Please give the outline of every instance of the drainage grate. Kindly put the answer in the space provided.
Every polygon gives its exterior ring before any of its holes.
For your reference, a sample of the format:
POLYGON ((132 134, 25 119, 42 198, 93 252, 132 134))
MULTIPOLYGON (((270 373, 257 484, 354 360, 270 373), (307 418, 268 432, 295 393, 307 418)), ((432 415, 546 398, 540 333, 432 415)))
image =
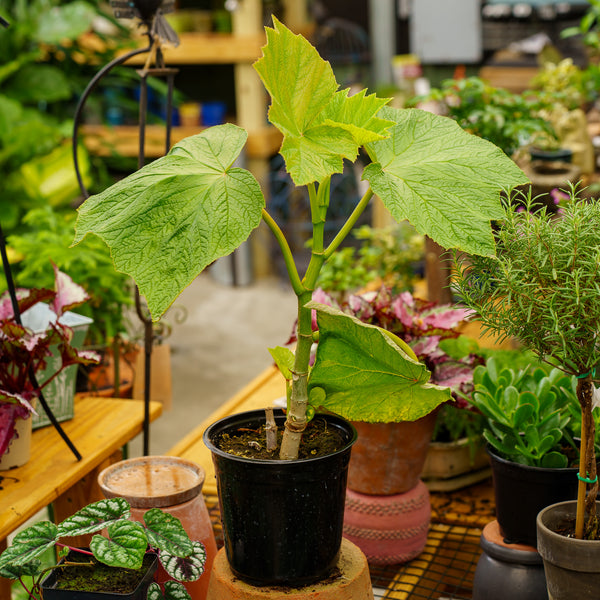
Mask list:
POLYGON ((412 600, 470 600, 473 578, 481 550, 479 544, 481 529, 432 523, 424 551, 415 559, 403 565, 396 565, 381 567, 370 565, 371 578, 375 599, 412 600))

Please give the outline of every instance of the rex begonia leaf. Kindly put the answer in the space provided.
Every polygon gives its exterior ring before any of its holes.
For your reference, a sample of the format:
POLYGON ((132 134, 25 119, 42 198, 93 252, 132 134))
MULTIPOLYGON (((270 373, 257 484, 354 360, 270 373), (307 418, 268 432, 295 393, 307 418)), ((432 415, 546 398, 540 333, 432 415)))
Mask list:
POLYGON ((236 125, 226 124, 208 129, 175 145, 168 155, 153 162, 102 192, 87 199, 79 209, 74 243, 81 241, 87 233, 95 233, 110 247, 115 267, 133 278, 146 299, 153 318, 157 320, 203 269, 217 259, 233 252, 259 224, 265 203, 259 184, 251 173, 233 165, 245 143, 248 134, 236 125))
POLYGON ((12 543, 0 556, 0 570, 9 565, 20 566, 28 563, 48 549, 54 546, 58 537, 58 531, 57 526, 49 521, 40 521, 17 533, 12 543))
POLYGON ((274 28, 266 28, 267 44, 263 49, 263 56, 254 65, 272 99, 268 118, 284 135, 281 153, 285 160, 287 169, 295 184, 302 185, 323 180, 334 173, 343 172, 343 158, 355 159, 362 144, 383 137, 391 124, 375 116, 387 101, 361 93, 349 98, 347 91, 338 92, 338 84, 329 63, 322 59, 314 47, 302 36, 294 34, 274 18, 274 28))
POLYGON ((316 310, 319 332, 316 360, 309 377, 309 396, 316 409, 322 407, 350 420, 372 422, 412 421, 424 416, 451 397, 450 390, 428 383, 431 374, 423 364, 409 357, 382 329, 365 323, 336 309, 312 302, 306 306, 316 310))
POLYGON ((90 549, 98 560, 109 566, 132 569, 139 569, 142 565, 148 542, 144 528, 139 522, 127 520, 119 520, 108 525, 107 530, 108 537, 101 535, 94 535, 90 542, 90 549))
POLYGON ((157 508, 152 508, 144 514, 144 521, 149 542, 151 546, 179 557, 187 557, 192 551, 193 547, 192 543, 178 518, 157 508))
POLYGON ((111 498, 101 500, 84 507, 71 516, 64 520, 59 526, 59 534, 61 537, 66 536, 78 536, 85 535, 99 531, 107 526, 107 524, 123 519, 127 519, 130 515, 130 505, 124 498, 111 498))
POLYGON ((367 150, 374 163, 367 166, 363 175, 397 221, 409 220, 421 234, 428 236, 445 248, 458 248, 472 254, 495 255, 495 247, 490 220, 502 218, 503 214, 499 192, 528 182, 526 175, 498 148, 486 140, 465 132, 454 120, 417 109, 395 109, 384 106, 379 116, 396 122, 388 138, 367 144, 367 150))
POLYGON ((191 553, 185 557, 176 556, 167 551, 161 551, 159 556, 161 564, 166 572, 172 577, 180 581, 194 581, 198 579, 204 571, 206 560, 206 550, 203 544, 198 541, 193 541, 191 553))

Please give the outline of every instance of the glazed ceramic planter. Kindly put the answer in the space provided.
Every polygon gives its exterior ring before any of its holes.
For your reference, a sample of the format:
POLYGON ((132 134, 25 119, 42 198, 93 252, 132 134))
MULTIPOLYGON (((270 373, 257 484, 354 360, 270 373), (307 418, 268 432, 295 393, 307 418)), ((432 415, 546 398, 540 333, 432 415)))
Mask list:
MULTIPOLYGON (((256 460, 231 455, 218 448, 219 439, 224 435, 233 434, 241 428, 258 428, 265 420, 264 411, 256 410, 227 417, 211 425, 204 434, 204 441, 211 451, 215 469, 223 529, 224 544, 229 565, 236 576, 253 585, 286 585, 298 587, 320 580, 330 575, 337 563, 342 537, 347 471, 351 448, 356 439, 356 432, 350 423, 335 415, 317 415, 327 420, 328 426, 339 432, 345 443, 343 448, 328 456, 293 461, 271 460, 256 460)), ((282 411, 277 411, 275 416, 278 427, 282 427, 286 417, 282 411)))
POLYGON ((548 600, 543 564, 541 557, 534 547, 520 544, 508 544, 504 542, 497 521, 492 521, 485 526, 480 539, 482 553, 478 561, 473 582, 472 600, 548 600))
MULTIPOLYGON (((158 566, 158 557, 154 553, 152 562, 141 576, 138 584, 132 591, 120 593, 100 591, 89 591, 61 589, 57 587, 57 581, 63 569, 53 569, 41 584, 44 600, 145 600, 148 588, 152 582, 153 578, 158 566)), ((73 561, 73 557, 76 553, 71 552, 66 558, 73 561)), ((64 557, 59 563, 60 564, 65 561, 64 557)), ((89 566, 84 568, 89 570, 89 566)))
MULTIPOLYGON (((43 390, 44 396, 52 413, 60 423, 74 418, 74 401, 77 369, 77 365, 71 365, 62 370, 43 390)), ((22 317, 24 325, 30 328, 36 333, 41 333, 47 330, 51 321, 56 320, 56 316, 46 303, 39 303, 23 313, 22 317)), ((74 333, 70 344, 75 348, 80 348, 83 344, 88 329, 93 320, 87 317, 67 310, 60 318, 59 322, 71 328, 74 333)), ((52 355, 47 359, 45 368, 37 372, 36 377, 41 385, 61 367, 62 362, 58 345, 51 346, 52 355)), ((43 407, 39 407, 37 415, 32 415, 32 425, 33 429, 52 424, 43 407)))
POLYGON ((539 511, 551 504, 576 498, 578 485, 577 468, 560 468, 556 469, 535 467, 518 464, 500 457, 488 446, 488 450, 491 460, 497 521, 507 543, 521 543, 536 547, 536 518, 539 511))
MULTIPOLYGON (((600 594, 600 541, 580 540, 566 537, 556 532, 569 523, 574 523, 576 511, 576 501, 556 503, 547 507, 538 513, 537 520, 538 550, 543 559, 548 592, 550 600, 596 600, 600 594)), ((600 503, 596 501, 596 512, 600 515, 600 503)))
POLYGON ((571 163, 573 156, 573 150, 566 148, 562 148, 554 150, 545 150, 535 147, 531 147, 529 151, 532 161, 560 162, 571 163))

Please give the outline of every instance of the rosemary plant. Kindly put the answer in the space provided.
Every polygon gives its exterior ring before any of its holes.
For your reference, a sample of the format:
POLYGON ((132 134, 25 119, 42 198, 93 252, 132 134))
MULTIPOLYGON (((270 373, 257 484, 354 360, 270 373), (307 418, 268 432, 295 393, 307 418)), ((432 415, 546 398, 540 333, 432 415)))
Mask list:
POLYGON ((595 501, 598 489, 594 443, 594 421, 592 417, 595 391, 594 383, 600 376, 595 370, 600 362, 600 304, 598 300, 600 293, 600 202, 596 200, 584 201, 575 186, 571 186, 562 211, 557 215, 549 214, 544 208, 534 214, 532 197, 525 198, 525 208, 514 200, 505 204, 505 214, 496 233, 496 257, 455 255, 456 276, 454 286, 462 302, 475 311, 485 330, 494 332, 502 338, 515 338, 545 361, 553 364, 566 373, 577 377, 577 397, 581 407, 582 421, 576 537, 592 538, 596 535, 595 501))

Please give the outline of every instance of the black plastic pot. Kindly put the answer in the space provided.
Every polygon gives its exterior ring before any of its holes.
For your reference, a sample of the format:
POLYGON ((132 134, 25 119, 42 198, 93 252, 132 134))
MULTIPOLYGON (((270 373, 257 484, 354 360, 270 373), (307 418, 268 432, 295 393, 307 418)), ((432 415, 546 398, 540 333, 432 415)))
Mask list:
MULTIPOLYGON (((357 437, 354 427, 344 419, 333 415, 317 415, 327 420, 328 426, 339 431, 345 442, 344 448, 328 456, 294 461, 246 459, 228 454, 217 447, 220 437, 242 428, 256 428, 265 421, 264 411, 256 410, 227 417, 211 425, 204 434, 204 442, 211 451, 216 473, 225 548, 229 564, 234 574, 243 580, 254 585, 278 585, 301 586, 318 581, 330 575, 336 566, 342 538, 347 472, 351 448, 357 437)), ((276 422, 279 427, 283 426, 285 416, 282 411, 276 411, 276 422)))
MULTIPOLYGON (((567 537, 556 532, 569 522, 574 522, 576 513, 576 501, 558 503, 547 507, 539 513, 537 519, 538 541, 538 550, 543 559, 548 592, 551 600, 594 600, 599 597, 600 581, 600 540, 581 540, 567 537)), ((600 517, 600 503, 596 501, 596 512, 600 517)))
POLYGON ((563 148, 552 150, 543 150, 532 146, 530 149, 530 155, 532 160, 547 161, 556 161, 570 163, 572 162, 573 153, 571 149, 563 148))
POLYGON ((507 543, 519 543, 536 547, 536 518, 539 511, 551 504, 576 498, 578 485, 577 468, 545 468, 522 465, 505 459, 497 455, 488 445, 487 450, 491 459, 497 520, 507 543))
MULTIPOLYGON (((146 600, 146 596, 148 588, 152 582, 155 573, 158 567, 158 556, 153 553, 153 560, 147 569, 140 582, 134 591, 130 593, 94 592, 88 591, 56 589, 56 582, 60 572, 60 569, 53 569, 41 584, 44 600, 146 600)), ((71 551, 66 558, 61 559, 60 564, 66 560, 73 560, 73 552, 71 551)))

